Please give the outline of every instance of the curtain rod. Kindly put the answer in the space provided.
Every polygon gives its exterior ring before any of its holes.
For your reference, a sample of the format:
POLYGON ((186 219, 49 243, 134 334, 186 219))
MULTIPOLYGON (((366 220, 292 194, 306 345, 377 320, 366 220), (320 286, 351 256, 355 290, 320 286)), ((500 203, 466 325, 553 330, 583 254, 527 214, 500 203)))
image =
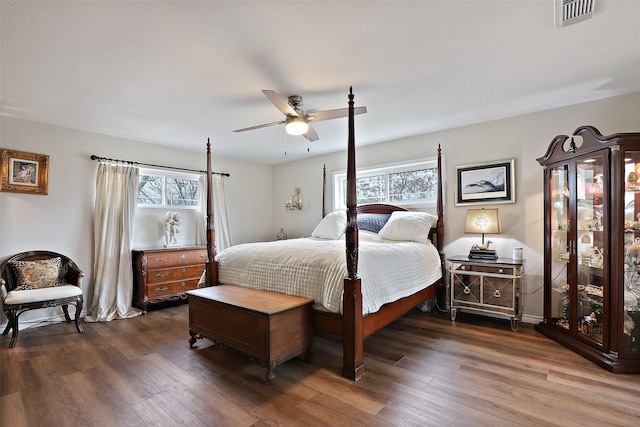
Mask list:
MULTIPOLYGON (((123 160, 101 157, 94 155, 90 155, 91 160, 103 161, 120 163, 124 163, 132 165, 137 165, 153 167, 167 169, 184 171, 201 173, 206 174, 207 172, 202 170, 198 170, 192 169, 167 166, 143 163, 133 161, 123 160)), ((212 172, 212 174, 229 177, 231 175, 228 173, 212 172)))

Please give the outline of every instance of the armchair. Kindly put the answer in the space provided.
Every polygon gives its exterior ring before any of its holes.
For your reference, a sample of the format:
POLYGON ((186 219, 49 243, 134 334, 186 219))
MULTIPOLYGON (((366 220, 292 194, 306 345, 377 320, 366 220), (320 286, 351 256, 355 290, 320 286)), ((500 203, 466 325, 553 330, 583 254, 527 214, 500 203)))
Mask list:
POLYGON ((1 335, 5 335, 12 329, 12 336, 9 348, 15 347, 19 333, 18 318, 22 313, 29 310, 61 306, 67 323, 71 321, 68 310, 68 304, 76 305, 75 318, 75 325, 78 332, 82 333, 83 329, 79 322, 79 318, 83 303, 83 292, 81 286, 81 281, 84 274, 73 261, 64 255, 55 252, 45 251, 30 251, 17 254, 4 261, 0 266, 0 295, 3 306, 3 310, 8 319, 7 325, 1 335))

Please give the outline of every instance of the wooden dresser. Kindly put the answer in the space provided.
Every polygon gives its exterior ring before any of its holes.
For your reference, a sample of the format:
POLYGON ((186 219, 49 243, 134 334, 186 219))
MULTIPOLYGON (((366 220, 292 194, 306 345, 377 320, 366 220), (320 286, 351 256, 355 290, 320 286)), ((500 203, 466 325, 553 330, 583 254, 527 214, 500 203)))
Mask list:
POLYGON ((146 313, 148 305, 170 300, 186 299, 186 291, 196 289, 198 281, 205 270, 205 264, 207 260, 207 252, 206 247, 172 247, 168 248, 157 248, 137 249, 132 251, 134 283, 133 303, 136 307, 140 308, 146 313))

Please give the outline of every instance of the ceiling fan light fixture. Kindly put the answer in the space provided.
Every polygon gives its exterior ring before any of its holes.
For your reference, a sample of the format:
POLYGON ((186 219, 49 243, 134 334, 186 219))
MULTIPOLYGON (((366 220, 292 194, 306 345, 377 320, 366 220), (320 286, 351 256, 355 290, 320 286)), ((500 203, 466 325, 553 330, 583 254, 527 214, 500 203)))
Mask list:
POLYGON ((307 121, 304 117, 288 116, 285 121, 285 128, 287 133, 291 135, 302 135, 307 133, 309 128, 307 121))

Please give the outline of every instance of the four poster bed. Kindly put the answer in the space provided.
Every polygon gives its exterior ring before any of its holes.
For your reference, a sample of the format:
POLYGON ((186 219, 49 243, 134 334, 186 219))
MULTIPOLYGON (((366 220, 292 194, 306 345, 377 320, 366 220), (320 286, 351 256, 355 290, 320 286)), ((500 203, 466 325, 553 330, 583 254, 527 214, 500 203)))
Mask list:
POLYGON ((437 161, 437 215, 407 211, 400 207, 384 204, 356 205, 356 184, 353 91, 349 92, 347 184, 347 214, 335 212, 325 216, 310 238, 282 241, 237 245, 215 255, 211 186, 211 153, 209 143, 207 147, 208 208, 207 212, 207 243, 208 259, 204 276, 204 286, 237 285, 313 298, 315 302, 312 317, 313 329, 341 336, 343 341, 343 377, 357 381, 365 372, 363 361, 363 343, 364 339, 443 290, 444 268, 443 236, 444 232, 441 172, 441 151, 439 146, 437 161), (331 260, 334 264, 314 264, 337 250, 341 261, 331 260), (329 286, 319 290, 310 282, 312 277, 329 286), (242 250, 250 252, 254 258, 234 258, 242 250), (359 255, 364 266, 363 277, 359 277, 358 270, 359 255), (379 224, 361 231, 365 221, 379 224), (293 266, 294 259, 302 258, 300 267, 293 266), (339 285, 329 277, 339 275, 339 285), (282 286, 285 281, 293 282, 288 289, 282 286), (253 270, 265 264, 267 269, 261 271, 253 270), (412 257, 415 268, 406 261, 412 257), (277 247, 281 247, 286 252, 276 252, 277 247), (287 250, 286 244, 295 245, 287 250), (271 286, 261 287, 268 282, 271 286))

